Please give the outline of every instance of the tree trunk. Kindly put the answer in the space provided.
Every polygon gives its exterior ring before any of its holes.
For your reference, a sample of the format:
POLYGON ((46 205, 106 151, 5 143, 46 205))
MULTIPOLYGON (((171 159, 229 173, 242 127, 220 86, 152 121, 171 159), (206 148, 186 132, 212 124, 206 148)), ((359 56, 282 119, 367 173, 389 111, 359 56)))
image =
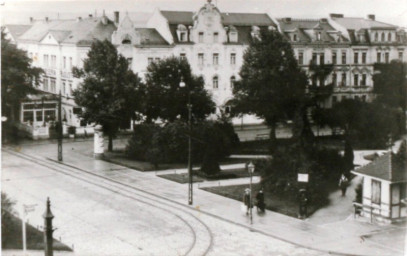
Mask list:
POLYGON ((108 147, 108 151, 111 152, 113 151, 113 135, 109 135, 108 137, 109 137, 108 147))
POLYGON ((270 139, 269 150, 270 154, 273 154, 276 150, 277 143, 276 134, 276 123, 272 123, 270 126, 270 139))

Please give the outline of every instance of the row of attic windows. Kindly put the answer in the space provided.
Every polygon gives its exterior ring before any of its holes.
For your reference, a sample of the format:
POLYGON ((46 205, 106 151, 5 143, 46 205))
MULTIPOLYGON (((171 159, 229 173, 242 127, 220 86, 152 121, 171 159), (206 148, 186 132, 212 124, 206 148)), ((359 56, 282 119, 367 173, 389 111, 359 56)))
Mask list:
MULTIPOLYGON (((179 24, 177 27, 177 31, 178 41, 181 42, 190 42, 191 40, 190 36, 190 32, 192 28, 190 25, 188 29, 184 24, 179 24)), ((198 32, 198 38, 197 42, 200 43, 211 41, 214 43, 216 43, 220 42, 219 37, 219 32, 207 33, 205 33, 201 31, 202 32, 198 32), (212 38, 212 40, 205 39, 205 35, 212 38)), ((238 33, 237 29, 233 26, 232 25, 230 26, 226 26, 225 29, 227 37, 227 42, 230 43, 234 43, 238 42, 238 33)), ((251 33, 252 38, 258 38, 260 34, 260 28, 257 26, 252 26, 251 33)))

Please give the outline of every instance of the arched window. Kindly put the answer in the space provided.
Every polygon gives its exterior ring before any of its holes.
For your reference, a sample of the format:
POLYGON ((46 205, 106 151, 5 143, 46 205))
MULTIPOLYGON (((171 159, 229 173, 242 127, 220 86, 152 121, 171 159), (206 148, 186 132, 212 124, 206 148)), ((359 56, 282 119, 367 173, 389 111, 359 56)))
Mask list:
POLYGON ((297 40, 297 35, 295 33, 293 36, 293 41, 296 42, 297 40))
POLYGON ((230 88, 233 89, 235 84, 236 79, 235 76, 231 76, 230 81, 230 88))
POLYGON ((388 41, 391 42, 391 33, 388 33, 388 41))
POLYGON ((375 35, 375 39, 374 39, 377 43, 378 39, 378 33, 376 31, 375 35))
POLYGON ((184 42, 188 41, 188 33, 187 33, 188 31, 186 26, 182 24, 179 24, 177 27, 177 31, 178 39, 180 42, 184 42))
POLYGON ((218 76, 214 76, 213 79, 213 87, 214 89, 218 89, 219 86, 218 81, 219 83, 218 79, 218 76))
POLYGON ((385 34, 383 32, 381 35, 381 41, 384 42, 385 40, 385 34))

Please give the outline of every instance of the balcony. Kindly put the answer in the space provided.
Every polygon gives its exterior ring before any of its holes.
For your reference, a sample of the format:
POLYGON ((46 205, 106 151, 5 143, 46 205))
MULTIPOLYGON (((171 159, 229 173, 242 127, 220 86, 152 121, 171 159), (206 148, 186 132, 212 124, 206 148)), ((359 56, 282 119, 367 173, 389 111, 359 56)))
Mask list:
POLYGON ((61 71, 61 78, 64 79, 72 79, 73 77, 72 72, 68 71, 61 71))
POLYGON ((373 87, 371 86, 337 86, 339 87, 334 87, 334 92, 351 92, 360 93, 371 92, 373 91, 373 87))
POLYGON ((47 77, 48 76, 56 77, 56 69, 45 68, 44 70, 47 77))

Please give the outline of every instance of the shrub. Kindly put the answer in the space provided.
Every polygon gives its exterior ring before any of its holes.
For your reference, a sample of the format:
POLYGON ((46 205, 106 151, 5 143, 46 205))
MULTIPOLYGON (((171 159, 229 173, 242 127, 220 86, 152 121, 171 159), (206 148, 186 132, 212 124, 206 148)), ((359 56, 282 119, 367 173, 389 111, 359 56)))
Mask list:
POLYGON ((129 140, 126 149, 126 153, 129 158, 140 160, 144 161, 147 160, 147 149, 149 149, 151 145, 152 138, 155 132, 159 127, 154 124, 139 124, 134 127, 133 134, 129 140))
POLYGON ((76 134, 76 127, 74 126, 69 126, 68 129, 68 134, 76 134))

